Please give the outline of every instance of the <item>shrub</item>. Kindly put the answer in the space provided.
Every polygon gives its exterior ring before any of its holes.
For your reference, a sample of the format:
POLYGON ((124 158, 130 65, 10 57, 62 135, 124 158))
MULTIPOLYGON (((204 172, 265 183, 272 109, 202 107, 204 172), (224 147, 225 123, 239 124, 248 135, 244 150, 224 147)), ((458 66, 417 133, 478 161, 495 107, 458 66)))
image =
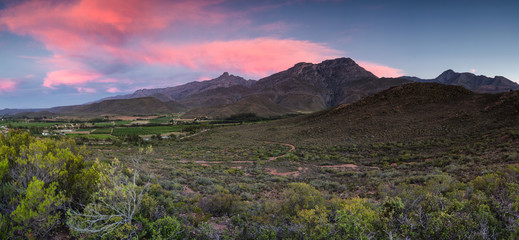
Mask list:
POLYGON ((301 210, 297 213, 297 217, 296 222, 303 225, 303 233, 311 239, 324 239, 330 236, 330 232, 332 227, 331 223, 329 222, 328 215, 329 211, 324 207, 317 206, 313 209, 305 209, 301 210))
POLYGON ((318 190, 311 186, 305 183, 290 183, 289 188, 284 190, 281 197, 282 204, 282 208, 283 212, 288 214, 294 217, 300 210, 309 209, 313 209, 317 206, 322 205, 324 200, 321 194, 318 190))
POLYGON ((344 205, 337 213, 336 219, 338 228, 340 232, 345 238, 350 239, 369 239, 373 238, 375 234, 376 226, 379 216, 374 207, 367 199, 357 198, 351 198, 346 201, 344 205))
POLYGON ((19 230, 24 232, 25 236, 32 236, 46 238, 51 232, 60 222, 60 217, 58 211, 58 206, 61 206, 65 201, 65 197, 61 194, 56 194, 57 183, 55 182, 46 188, 44 188, 44 182, 34 177, 27 188, 25 196, 21 199, 19 204, 11 214, 11 218, 18 226, 13 229, 19 230))
POLYGON ((167 239, 182 239, 183 232, 182 228, 182 224, 174 217, 166 216, 166 217, 159 219, 153 223, 152 235, 152 239, 158 240, 167 239))
POLYGON ((238 210, 240 200, 239 196, 223 193, 219 193, 214 195, 202 198, 197 205, 205 212, 210 213, 216 216, 220 216, 227 215, 238 210))

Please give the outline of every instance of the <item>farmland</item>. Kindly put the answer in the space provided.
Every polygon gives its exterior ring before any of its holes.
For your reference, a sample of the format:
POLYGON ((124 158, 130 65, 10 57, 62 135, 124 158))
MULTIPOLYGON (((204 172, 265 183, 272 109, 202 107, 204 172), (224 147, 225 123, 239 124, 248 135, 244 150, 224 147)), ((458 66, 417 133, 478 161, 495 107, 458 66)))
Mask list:
POLYGON ((148 137, 152 135, 172 135, 170 134, 181 135, 187 133, 193 133, 203 128, 212 127, 217 125, 209 125, 208 123, 194 122, 191 120, 177 120, 173 123, 173 119, 177 119, 178 115, 170 115, 166 116, 156 116, 151 118, 147 117, 142 119, 136 118, 132 120, 117 120, 129 117, 118 117, 114 120, 105 119, 79 120, 64 120, 60 121, 50 120, 44 121, 32 119, 20 120, 8 120, 4 121, 0 124, 8 128, 25 129, 30 129, 33 134, 38 135, 45 132, 45 135, 51 135, 59 133, 67 135, 74 138, 81 137, 85 137, 92 140, 111 140, 119 138, 125 138, 126 136, 135 135, 143 137, 148 137))

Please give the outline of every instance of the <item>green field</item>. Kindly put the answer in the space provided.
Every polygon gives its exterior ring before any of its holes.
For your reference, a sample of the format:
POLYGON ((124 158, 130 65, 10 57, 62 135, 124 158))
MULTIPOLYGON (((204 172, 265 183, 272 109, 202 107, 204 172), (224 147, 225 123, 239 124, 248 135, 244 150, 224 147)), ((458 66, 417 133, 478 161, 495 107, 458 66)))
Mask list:
POLYGON ((93 125, 97 127, 113 126, 114 124, 111 122, 97 122, 93 125))
POLYGON ((133 121, 125 120, 121 120, 119 121, 115 121, 116 125, 116 126, 120 126, 128 124, 129 124, 133 121))
POLYGON ((112 128, 97 128, 99 129, 95 129, 91 134, 111 134, 112 130, 112 128))
POLYGON ((87 131, 91 131, 95 129, 87 128, 81 128, 83 129, 79 129, 76 131, 86 132, 87 131))
POLYGON ((174 117, 168 116, 162 116, 157 118, 151 119, 150 118, 149 123, 152 124, 166 124, 170 122, 173 118, 174 117))
POLYGON ((139 135, 148 135, 161 134, 171 132, 176 132, 180 131, 180 126, 154 126, 150 127, 118 127, 114 128, 112 135, 117 136, 123 136, 136 134, 139 135))

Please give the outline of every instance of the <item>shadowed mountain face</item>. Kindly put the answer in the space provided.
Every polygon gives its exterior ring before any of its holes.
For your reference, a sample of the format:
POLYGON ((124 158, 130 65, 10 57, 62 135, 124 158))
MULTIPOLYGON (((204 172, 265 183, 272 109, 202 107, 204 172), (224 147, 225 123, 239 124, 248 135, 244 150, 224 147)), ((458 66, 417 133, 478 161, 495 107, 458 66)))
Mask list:
POLYGON ((452 85, 462 86, 472 91, 482 93, 498 93, 507 91, 512 90, 519 90, 519 84, 516 83, 504 77, 498 76, 491 78, 485 76, 479 75, 475 75, 471 73, 458 73, 451 70, 447 70, 440 75, 434 79, 422 79, 415 77, 408 77, 406 76, 402 77, 413 81, 420 82, 434 82, 443 84, 452 85))
POLYGON ((324 61, 320 64, 304 63, 299 63, 287 70, 259 80, 249 87, 239 86, 232 86, 228 88, 217 88, 188 97, 178 102, 188 106, 200 107, 187 112, 185 116, 192 116, 201 115, 214 116, 218 109, 225 106, 226 112, 233 114, 240 113, 244 102, 248 102, 252 104, 250 99, 262 99, 253 103, 254 107, 246 108, 250 110, 256 109, 255 113, 260 116, 268 116, 285 114, 295 112, 311 112, 320 110, 343 103, 349 103, 392 86, 403 84, 412 81, 403 79, 380 79, 355 63, 352 59, 344 58, 324 61), (221 103, 224 105, 216 104, 200 104, 205 103, 221 103))
POLYGON ((144 97, 153 97, 165 102, 174 100, 187 108, 186 117, 207 116, 220 118, 243 112, 253 112, 260 116, 274 116, 297 112, 311 112, 320 110, 340 104, 356 101, 363 97, 391 87, 412 81, 404 79, 380 79, 358 65, 350 58, 340 58, 332 60, 328 60, 318 64, 306 63, 298 63, 293 67, 257 81, 245 79, 225 73, 216 79, 200 82, 194 82, 175 87, 156 89, 146 89, 137 91, 133 94, 115 97, 122 99, 144 97))
POLYGON ((255 93, 269 96, 275 102, 283 106, 297 110, 308 110, 313 111, 336 105, 347 100, 348 90, 356 89, 355 83, 361 80, 368 82, 378 79, 376 76, 362 68, 349 58, 340 58, 338 59, 325 61, 319 64, 303 63, 299 63, 287 70, 262 79, 257 82, 255 86, 255 93), (294 105, 305 98, 314 100, 307 106, 298 106, 294 105))

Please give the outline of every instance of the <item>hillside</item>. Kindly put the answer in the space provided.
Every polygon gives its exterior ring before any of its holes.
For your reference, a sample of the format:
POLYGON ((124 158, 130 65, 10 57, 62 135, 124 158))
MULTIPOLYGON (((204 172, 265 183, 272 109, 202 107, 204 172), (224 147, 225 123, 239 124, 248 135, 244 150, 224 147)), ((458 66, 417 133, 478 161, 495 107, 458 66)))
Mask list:
POLYGON ((232 104, 215 106, 211 107, 205 107, 197 108, 187 111, 183 116, 187 118, 191 118, 203 116, 210 116, 214 118, 221 119, 237 114, 242 113, 254 113, 259 116, 264 117, 269 117, 276 116, 293 113, 291 110, 272 102, 272 100, 268 98, 263 96, 254 95, 247 97, 243 98, 236 102, 232 104))
POLYGON ((475 93, 462 87, 446 85, 435 83, 410 83, 388 89, 350 104, 344 104, 322 111, 308 115, 261 125, 247 126, 242 129, 237 128, 236 132, 247 132, 247 138, 264 139, 281 142, 294 142, 305 145, 310 144, 348 144, 366 142, 391 141, 411 141, 415 139, 425 139, 438 137, 457 138, 461 136, 470 135, 519 124, 519 91, 496 94, 485 94, 475 93))

